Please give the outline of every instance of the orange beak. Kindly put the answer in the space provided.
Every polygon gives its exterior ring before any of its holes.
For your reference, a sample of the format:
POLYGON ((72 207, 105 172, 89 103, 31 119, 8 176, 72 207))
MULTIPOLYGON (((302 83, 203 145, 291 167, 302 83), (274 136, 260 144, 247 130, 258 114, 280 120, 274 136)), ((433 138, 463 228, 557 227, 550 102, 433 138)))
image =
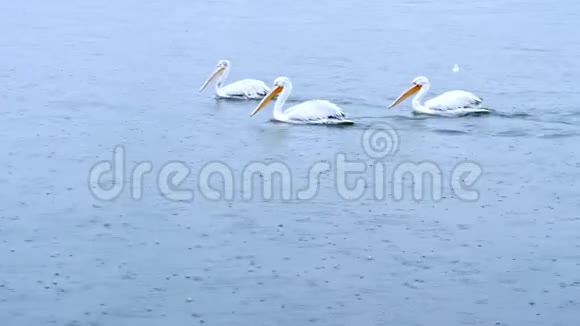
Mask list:
POLYGON ((250 115, 250 117, 252 117, 262 109, 277 95, 285 88, 282 86, 276 86, 259 104, 256 108, 250 115))
POLYGON ((422 86, 414 84, 413 85, 398 97, 388 108, 389 109, 390 109, 401 103, 403 101, 410 96, 414 94, 420 90, 422 86))
POLYGON ((200 92, 202 92, 207 86, 210 82, 218 76, 222 74, 225 69, 223 66, 222 67, 218 67, 210 76, 201 87, 199 91, 200 92))

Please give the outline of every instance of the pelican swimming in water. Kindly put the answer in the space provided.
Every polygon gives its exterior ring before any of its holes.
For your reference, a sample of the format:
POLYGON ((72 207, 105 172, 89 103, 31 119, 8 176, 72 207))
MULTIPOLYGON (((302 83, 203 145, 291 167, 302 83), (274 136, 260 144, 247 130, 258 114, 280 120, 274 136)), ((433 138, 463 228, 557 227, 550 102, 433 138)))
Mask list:
POLYGON ((274 82, 274 87, 270 93, 264 98, 250 115, 252 117, 262 109, 272 100, 274 96, 278 95, 273 112, 273 118, 277 121, 295 124, 353 124, 351 120, 346 120, 344 112, 337 105, 325 100, 315 100, 307 101, 283 110, 283 107, 292 90, 292 82, 286 77, 279 77, 274 82))
POLYGON ((215 88, 217 98, 230 99, 262 99, 270 90, 263 81, 251 79, 246 79, 235 82, 226 86, 222 86, 230 71, 231 63, 227 60, 220 60, 217 65, 216 69, 205 82, 198 92, 202 92, 207 87, 210 82, 216 78, 218 78, 215 88))
POLYGON ((430 82, 426 77, 421 76, 414 79, 410 88, 400 95, 388 108, 391 109, 413 94, 418 93, 412 100, 412 107, 414 112, 420 114, 447 116, 462 116, 475 113, 488 113, 491 111, 481 107, 483 99, 469 92, 457 90, 447 92, 427 101, 423 105, 422 101, 430 87, 430 82))

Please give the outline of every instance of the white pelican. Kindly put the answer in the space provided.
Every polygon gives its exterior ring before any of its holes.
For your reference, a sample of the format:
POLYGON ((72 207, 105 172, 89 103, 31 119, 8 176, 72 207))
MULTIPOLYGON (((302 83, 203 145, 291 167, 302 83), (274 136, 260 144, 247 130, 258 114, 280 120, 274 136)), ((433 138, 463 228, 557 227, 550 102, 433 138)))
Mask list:
POLYGON ((451 116, 461 116, 474 113, 489 113, 490 110, 480 107, 483 99, 469 92, 457 90, 447 92, 427 101, 423 105, 421 102, 430 88, 430 82, 426 77, 421 76, 414 79, 410 88, 403 93, 388 107, 389 109, 394 107, 410 96, 418 92, 412 101, 412 108, 415 113, 432 115, 451 116))
POLYGON ((297 124, 353 124, 353 122, 345 119, 345 114, 337 105, 325 100, 315 100, 307 101, 283 110, 283 107, 292 90, 292 84, 287 77, 279 77, 274 82, 274 88, 259 104, 256 108, 249 116, 253 116, 268 104, 272 100, 274 96, 279 95, 276 101, 273 113, 273 119, 282 122, 297 124))
POLYGON ((217 65, 216 69, 205 82, 198 92, 202 92, 212 80, 219 76, 215 88, 217 97, 227 99, 262 99, 270 90, 264 82, 262 81, 251 79, 246 79, 235 82, 226 86, 222 86, 229 73, 232 64, 227 60, 220 60, 217 65))

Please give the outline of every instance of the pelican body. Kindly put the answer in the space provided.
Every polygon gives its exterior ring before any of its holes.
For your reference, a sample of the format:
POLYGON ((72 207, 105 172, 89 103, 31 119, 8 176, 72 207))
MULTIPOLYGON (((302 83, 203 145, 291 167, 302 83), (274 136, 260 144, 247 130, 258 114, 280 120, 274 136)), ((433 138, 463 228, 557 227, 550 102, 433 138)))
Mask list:
POLYGON ((273 119, 282 122, 296 124, 323 124, 327 125, 348 124, 353 124, 353 122, 347 119, 342 109, 333 103, 325 100, 313 100, 304 102, 288 108, 284 110, 283 107, 289 96, 292 90, 292 82, 286 77, 279 77, 274 82, 274 86, 271 92, 264 98, 250 115, 252 117, 261 110, 278 94, 278 97, 275 103, 273 114, 273 119))
POLYGON ((469 92, 461 90, 456 90, 447 92, 429 100, 423 103, 422 101, 430 88, 430 82, 426 77, 421 76, 414 79, 410 88, 401 94, 388 108, 391 109, 413 94, 418 93, 413 99, 412 104, 413 112, 420 114, 447 116, 462 116, 477 113, 488 113, 491 111, 481 107, 483 99, 469 92))
POLYGON ((217 78, 215 86, 216 97, 224 99, 243 99, 247 100, 256 99, 262 99, 270 90, 266 84, 262 81, 253 79, 246 79, 235 82, 226 86, 223 85, 230 72, 231 64, 228 60, 220 60, 217 65, 216 69, 205 82, 198 92, 202 92, 208 85, 212 81, 217 78))

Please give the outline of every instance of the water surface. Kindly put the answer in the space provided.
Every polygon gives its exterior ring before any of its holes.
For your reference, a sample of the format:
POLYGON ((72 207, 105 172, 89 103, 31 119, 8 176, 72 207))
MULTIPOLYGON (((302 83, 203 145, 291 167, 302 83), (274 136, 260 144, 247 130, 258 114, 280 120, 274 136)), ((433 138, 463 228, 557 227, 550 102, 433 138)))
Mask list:
MULTIPOLYGON (((580 223, 577 181, 580 177, 578 89, 580 42, 577 36, 579 2, 566 0, 548 6, 542 1, 489 1, 482 3, 447 1, 286 1, 88 1, 35 1, 24 3, 3 1, 0 7, 0 137, 3 149, 0 159, 0 325, 146 325, 203 323, 209 325, 251 324, 256 325, 578 325, 580 304, 580 223), (95 200, 87 187, 88 171, 97 161, 110 160, 115 146, 125 147, 128 167, 150 160, 156 172, 167 161, 180 160, 197 171, 206 163, 217 160, 230 165, 237 175, 251 162, 283 162, 291 168, 296 185, 305 185, 308 168, 317 161, 334 159, 341 152, 350 159, 373 163, 361 144, 362 132, 378 121, 396 128, 400 141, 397 153, 382 160, 391 167, 404 162, 432 161, 446 174, 462 161, 476 162, 484 171, 476 186, 481 195, 478 201, 461 201, 445 182, 441 201, 386 198, 378 202, 369 195, 351 202, 338 196, 332 172, 321 176, 319 193, 312 201, 242 200, 238 186, 234 200, 206 201, 196 189, 194 202, 171 202, 159 194, 153 175, 146 176, 142 200, 134 201, 127 192, 113 202, 95 200), (214 101, 210 92, 199 95, 197 89, 222 57, 232 60, 231 80, 248 77, 270 81, 283 74, 294 81, 293 101, 321 98, 338 103, 357 124, 351 128, 294 126, 270 122, 271 107, 252 118, 247 117, 256 103, 214 101), (418 74, 430 77, 433 94, 460 87, 482 96, 496 112, 488 116, 453 119, 413 117, 409 102, 387 112, 386 107, 418 74), (450 71, 457 62, 461 72, 450 71)), ((195 186, 195 174, 187 183, 195 186)))

